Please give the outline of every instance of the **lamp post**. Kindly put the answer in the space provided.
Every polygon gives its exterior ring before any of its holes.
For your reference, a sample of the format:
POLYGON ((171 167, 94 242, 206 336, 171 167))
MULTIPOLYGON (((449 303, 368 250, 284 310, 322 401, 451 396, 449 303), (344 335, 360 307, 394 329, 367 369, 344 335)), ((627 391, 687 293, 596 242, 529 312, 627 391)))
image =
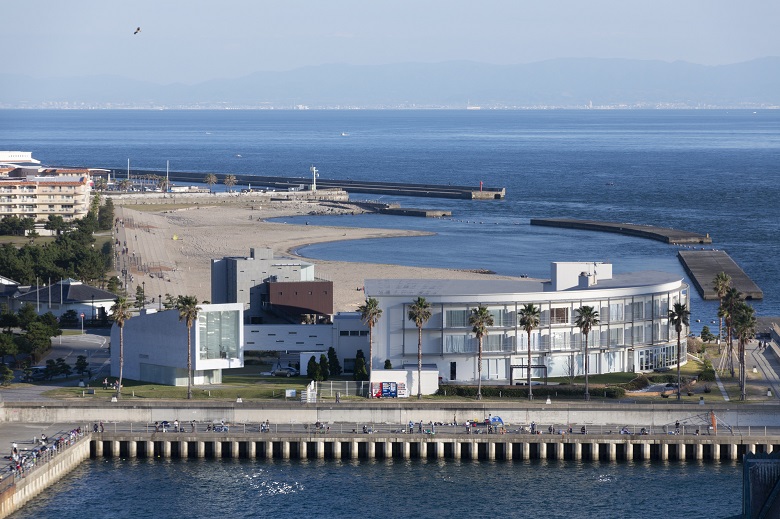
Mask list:
POLYGON ((91 300, 91 304, 92 312, 91 310, 92 315, 91 319, 94 327, 95 315, 94 294, 92 294, 92 295, 91 300))
POLYGON ((162 294, 158 295, 158 311, 161 311, 162 307, 162 294))
POLYGON ((145 281, 143 281, 142 284, 142 308, 145 308, 145 281))
POLYGON ((83 336, 84 332, 84 321, 85 315, 83 312, 80 314, 81 320, 81 333, 83 336))

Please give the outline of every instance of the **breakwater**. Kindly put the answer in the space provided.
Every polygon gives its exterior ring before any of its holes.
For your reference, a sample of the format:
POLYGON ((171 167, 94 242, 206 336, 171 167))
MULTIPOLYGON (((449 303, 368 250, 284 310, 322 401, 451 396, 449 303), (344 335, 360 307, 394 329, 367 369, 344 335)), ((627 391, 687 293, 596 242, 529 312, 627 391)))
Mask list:
MULTIPOLYGON (((316 178, 316 188, 341 190, 351 193, 459 199, 496 200, 506 198, 506 189, 502 187, 496 188, 492 187, 430 184, 419 184, 400 182, 388 182, 316 178)), ((313 182, 312 176, 300 177, 266 176, 242 174, 234 174, 236 185, 279 190, 311 190, 313 182)), ((168 177, 171 182, 202 183, 209 172, 178 172, 168 172, 168 177)), ((134 170, 130 174, 131 178, 140 178, 151 175, 166 176, 165 171, 147 170, 134 170)), ((124 170, 111 170, 112 178, 127 178, 124 170)), ((215 173, 221 184, 227 174, 215 173)))
POLYGON ((250 433, 153 433, 149 434, 107 433, 93 435, 90 443, 92 457, 205 458, 326 459, 393 459, 514 460, 546 459, 604 461, 657 460, 681 461, 692 460, 738 460, 748 453, 770 453, 780 451, 780 436, 702 436, 667 434, 660 435, 622 434, 604 435, 582 434, 467 434, 459 435, 431 433, 361 434, 356 431, 350 434, 333 434, 323 431, 306 434, 250 433))
POLYGON ((533 218, 529 221, 531 225, 565 228, 605 232, 610 232, 656 240, 672 244, 709 244, 713 242, 708 234, 704 235, 687 231, 648 225, 587 220, 581 220, 566 218, 549 218, 543 219, 533 218))

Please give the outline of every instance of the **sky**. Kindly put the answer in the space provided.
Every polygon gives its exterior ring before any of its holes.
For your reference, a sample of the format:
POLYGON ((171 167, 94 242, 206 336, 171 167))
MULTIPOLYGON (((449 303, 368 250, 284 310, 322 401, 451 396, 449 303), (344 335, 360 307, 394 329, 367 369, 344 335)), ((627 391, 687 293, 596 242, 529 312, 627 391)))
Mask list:
POLYGON ((498 64, 524 64, 556 58, 587 57, 675 61, 679 60, 706 65, 720 65, 780 54, 780 32, 775 28, 780 17, 780 3, 775 0, 572 0, 183 0, 4 0, 0 5, 3 28, 3 55, 19 66, 18 73, 38 78, 111 74, 162 84, 176 83, 193 84, 212 79, 241 77, 259 71, 274 71, 336 63, 356 65, 464 60, 498 64))

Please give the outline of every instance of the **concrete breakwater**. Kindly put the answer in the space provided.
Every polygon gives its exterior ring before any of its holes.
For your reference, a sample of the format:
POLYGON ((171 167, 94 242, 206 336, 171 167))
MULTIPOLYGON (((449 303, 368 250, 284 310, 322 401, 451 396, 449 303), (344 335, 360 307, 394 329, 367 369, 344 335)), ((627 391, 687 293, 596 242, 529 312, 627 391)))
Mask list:
POLYGON ((153 433, 149 434, 107 433, 93 435, 91 442, 91 456, 96 457, 198 458, 327 459, 393 459, 514 460, 547 459, 605 461, 660 460, 682 461, 691 460, 738 460, 748 453, 770 453, 780 451, 780 436, 731 436, 655 435, 529 434, 472 434, 468 435, 434 434, 331 434, 323 431, 306 434, 242 433, 153 433))
POLYGON ((22 477, 16 477, 10 473, 0 484, 0 519, 4 518, 16 511, 58 481, 82 462, 90 457, 91 445, 88 433, 66 447, 59 449, 54 457, 44 462, 40 462, 24 472, 22 477))

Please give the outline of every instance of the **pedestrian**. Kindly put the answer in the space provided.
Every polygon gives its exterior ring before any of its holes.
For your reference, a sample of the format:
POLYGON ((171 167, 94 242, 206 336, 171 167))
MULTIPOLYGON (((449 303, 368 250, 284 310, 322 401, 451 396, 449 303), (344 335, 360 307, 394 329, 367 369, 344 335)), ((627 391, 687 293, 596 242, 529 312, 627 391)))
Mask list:
POLYGON ((195 424, 195 420, 192 420, 191 423, 191 432, 194 433, 196 428, 195 424))
POLYGON ((413 422, 411 421, 409 421, 408 426, 409 430, 409 434, 412 434, 413 432, 413 422))
POLYGON ((100 433, 103 433, 104 431, 104 425, 102 421, 100 421, 99 427, 100 433))
POLYGON ((420 433, 420 435, 423 431, 423 423, 421 419, 418 426, 418 433, 420 433))

